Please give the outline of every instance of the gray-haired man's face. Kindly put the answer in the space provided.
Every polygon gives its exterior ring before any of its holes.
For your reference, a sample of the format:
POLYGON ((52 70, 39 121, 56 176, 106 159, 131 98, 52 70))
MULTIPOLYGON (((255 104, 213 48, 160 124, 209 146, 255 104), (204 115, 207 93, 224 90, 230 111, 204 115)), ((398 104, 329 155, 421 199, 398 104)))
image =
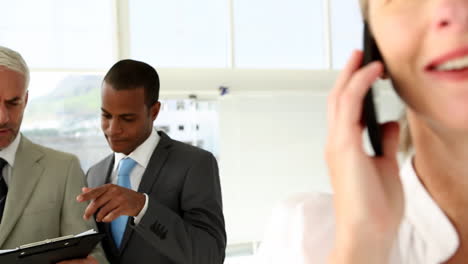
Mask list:
POLYGON ((10 145, 13 140, 15 139, 19 132, 28 98, 28 94, 25 85, 25 79, 23 75, 15 71, 13 71, 4 67, 0 67, 0 150, 10 145))

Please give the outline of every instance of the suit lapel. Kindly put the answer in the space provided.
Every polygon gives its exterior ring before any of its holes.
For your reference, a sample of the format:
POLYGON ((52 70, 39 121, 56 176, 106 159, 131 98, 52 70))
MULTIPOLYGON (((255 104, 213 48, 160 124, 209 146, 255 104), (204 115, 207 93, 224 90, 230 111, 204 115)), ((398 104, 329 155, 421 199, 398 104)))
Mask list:
MULTIPOLYGON (((153 153, 151 157, 147 167, 143 175, 141 182, 139 186, 138 192, 149 194, 150 193, 160 174, 160 172, 164 165, 169 155, 169 149, 172 144, 172 139, 163 132, 159 132, 161 139, 153 153)), ((128 223, 122 240, 121 251, 122 252, 126 246, 130 238, 133 233, 133 228, 130 227, 128 223)), ((134 220, 129 218, 129 222, 134 220)))
POLYGON ((29 140, 24 137, 22 137, 16 154, 14 168, 13 166, 11 181, 9 188, 3 220, 4 220, 0 226, 0 249, 14 227, 26 206, 40 178, 43 173, 44 169, 38 162, 45 154, 35 147, 29 140))
POLYGON ((154 184, 160 175, 160 171, 164 165, 169 155, 169 149, 172 144, 172 139, 169 138, 164 132, 160 132, 161 139, 157 147, 153 153, 151 157, 147 167, 143 175, 138 191, 144 193, 149 193, 152 189, 154 184))
MULTIPOLYGON (((98 164, 96 169, 92 171, 92 175, 88 175, 88 181, 89 187, 93 188, 98 187, 111 182, 111 177, 113 169, 115 158, 114 154, 111 154, 98 164)), ((108 235, 104 238, 103 243, 111 252, 113 256, 119 256, 119 251, 114 242, 111 233, 112 235, 110 224, 102 222, 97 224, 99 229, 108 235)))
POLYGON ((88 179, 88 186, 92 188, 98 187, 110 182, 111 181, 111 177, 112 171, 114 164, 114 154, 111 154, 102 161, 100 163, 97 168, 93 171, 92 175, 87 175, 88 179))

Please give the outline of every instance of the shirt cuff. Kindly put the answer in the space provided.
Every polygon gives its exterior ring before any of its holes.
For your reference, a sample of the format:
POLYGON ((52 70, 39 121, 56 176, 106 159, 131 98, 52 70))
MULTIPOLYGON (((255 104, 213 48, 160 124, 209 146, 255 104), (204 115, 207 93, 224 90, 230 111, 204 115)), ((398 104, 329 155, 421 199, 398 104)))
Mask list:
POLYGON ((148 196, 148 195, 144 193, 145 197, 145 202, 144 206, 140 212, 135 218, 134 216, 134 224, 137 225, 139 224, 141 220, 144 216, 147 210, 149 201, 148 196))

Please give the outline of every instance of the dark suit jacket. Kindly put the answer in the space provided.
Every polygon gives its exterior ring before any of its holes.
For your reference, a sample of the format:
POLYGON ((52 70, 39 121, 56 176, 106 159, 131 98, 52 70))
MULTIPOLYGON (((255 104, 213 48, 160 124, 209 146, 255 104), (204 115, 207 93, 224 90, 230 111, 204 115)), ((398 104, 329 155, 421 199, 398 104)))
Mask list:
MULTIPOLYGON (((220 182, 216 160, 211 153, 171 139, 164 132, 158 132, 161 137, 159 144, 153 153, 147 168, 144 174, 138 191, 147 194, 149 198, 149 204, 146 213, 138 225, 134 225, 132 216, 127 225, 120 250, 116 248, 112 238, 109 224, 97 223, 100 230, 106 232, 107 237, 102 243, 110 263, 135 264, 153 263, 162 264, 222 264, 225 256, 226 236, 222 205, 220 182)), ((112 154, 89 169, 87 175, 88 185, 93 188, 109 182, 113 167, 114 155, 112 154)))

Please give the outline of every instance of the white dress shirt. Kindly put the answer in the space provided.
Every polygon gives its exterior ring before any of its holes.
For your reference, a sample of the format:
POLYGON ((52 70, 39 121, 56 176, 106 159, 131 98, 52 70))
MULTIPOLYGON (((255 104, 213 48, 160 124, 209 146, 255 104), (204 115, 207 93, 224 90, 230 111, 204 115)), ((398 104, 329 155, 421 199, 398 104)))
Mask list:
MULTIPOLYGON (((273 216, 266 230, 264 240, 256 257, 255 263, 262 264, 282 264, 286 263, 295 264, 327 263, 327 258, 332 248, 335 235, 335 219, 331 194, 302 194, 291 198, 273 211, 273 216)), ((456 230, 448 218, 432 198, 418 178, 412 164, 412 156, 403 163, 400 173, 405 195, 405 214, 400 227, 399 232, 390 256, 388 263, 395 264, 436 264, 443 263, 455 254, 459 246, 459 239, 456 230)))
MULTIPOLYGON (((122 153, 114 153, 114 158, 115 158, 113 170, 111 176, 111 183, 117 185, 118 179, 118 174, 119 164, 121 160, 128 157, 134 160, 137 164, 130 173, 131 190, 138 191, 143 175, 145 171, 148 166, 150 159, 160 140, 160 137, 155 129, 153 129, 149 137, 139 146, 131 153, 127 156, 122 153)), ((140 212, 134 219, 134 223, 137 224, 141 221, 147 210, 149 201, 147 194, 144 194, 146 199, 145 204, 140 212)))
POLYGON ((19 146, 20 140, 22 135, 18 133, 18 134, 11 144, 9 145, 5 148, 0 150, 0 158, 3 158, 8 164, 3 168, 2 173, 3 176, 7 185, 8 187, 8 185, 11 180, 11 172, 15 162, 16 153, 19 146))

